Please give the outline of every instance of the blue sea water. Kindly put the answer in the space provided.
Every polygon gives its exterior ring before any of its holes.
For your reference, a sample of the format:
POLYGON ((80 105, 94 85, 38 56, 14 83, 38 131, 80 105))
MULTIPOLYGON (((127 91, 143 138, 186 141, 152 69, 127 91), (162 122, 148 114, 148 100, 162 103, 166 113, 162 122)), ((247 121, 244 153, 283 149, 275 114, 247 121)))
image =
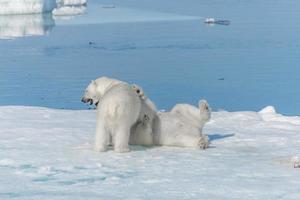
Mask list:
MULTIPOLYGON (((13 39, 0 39, 0 105, 24 105, 71 109, 84 109, 88 108, 79 101, 88 82, 100 76, 109 76, 141 85, 159 109, 170 109, 174 104, 182 102, 196 104, 201 97, 207 99, 214 110, 223 109, 230 111, 245 110, 259 110, 268 105, 273 105, 281 113, 289 115, 300 115, 300 80, 298 63, 300 59, 300 26, 298 22, 300 10, 300 2, 296 0, 268 0, 264 1, 256 0, 189 0, 183 1, 163 0, 116 0, 112 1, 90 0, 85 15, 68 20, 55 20, 50 14, 42 16, 45 22, 42 27, 45 33, 38 36, 24 37, 13 39), (210 26, 203 23, 203 17, 214 17, 218 19, 227 19, 232 22, 229 26, 214 25, 210 26), (114 4, 117 10, 101 8, 100 4, 114 4)), ((17 31, 6 24, 11 19, 0 15, 0 33, 17 31)))

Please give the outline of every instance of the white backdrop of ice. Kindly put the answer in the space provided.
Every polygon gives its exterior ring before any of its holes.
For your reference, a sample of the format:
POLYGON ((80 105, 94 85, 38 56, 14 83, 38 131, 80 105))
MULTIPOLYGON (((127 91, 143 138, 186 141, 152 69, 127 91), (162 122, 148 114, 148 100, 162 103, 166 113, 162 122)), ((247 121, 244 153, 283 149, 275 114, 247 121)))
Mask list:
POLYGON ((47 34, 52 28, 54 25, 54 20, 53 20, 51 15, 49 14, 45 15, 41 14, 35 14, 31 15, 13 15, 7 16, 9 15, 1 16, 0 19, 0 39, 10 39, 19 37, 30 36, 39 36, 47 34))
POLYGON ((15 14, 22 14, 50 12, 56 7, 56 0, 0 0, 0 15, 15 14))
POLYGON ((280 115, 273 109, 265 109, 261 112, 213 112, 211 121, 207 124, 204 130, 209 136, 211 141, 210 149, 204 150, 197 150, 181 148, 165 147, 146 148, 142 147, 132 147, 131 153, 117 154, 112 151, 104 153, 96 153, 92 149, 95 127, 95 111, 58 110, 35 107, 22 107, 2 106, 0 112, 0 199, 41 199, 45 200, 72 199, 183 199, 241 199, 245 200, 276 199, 300 199, 299 186, 300 182, 299 169, 294 169, 291 161, 295 161, 300 152, 299 118, 280 115))

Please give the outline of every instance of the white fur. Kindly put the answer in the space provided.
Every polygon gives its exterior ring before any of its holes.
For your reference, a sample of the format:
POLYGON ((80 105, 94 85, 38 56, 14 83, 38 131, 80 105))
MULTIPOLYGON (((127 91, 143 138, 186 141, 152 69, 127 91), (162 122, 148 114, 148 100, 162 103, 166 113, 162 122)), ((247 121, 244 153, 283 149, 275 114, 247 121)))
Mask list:
POLYGON ((109 89, 102 97, 102 99, 99 103, 97 110, 97 124, 96 128, 95 149, 97 151, 107 151, 107 146, 111 136, 114 146, 114 150, 117 152, 125 152, 130 151, 128 147, 131 128, 137 121, 140 113, 141 107, 141 102, 139 98, 128 84, 117 84, 109 89))
POLYGON ((136 85, 131 86, 128 84, 119 80, 102 77, 90 83, 85 92, 84 99, 92 99, 94 103, 99 101, 98 110, 96 141, 96 151, 105 151, 109 142, 109 136, 113 137, 113 143, 117 152, 124 152, 128 151, 128 143, 138 145, 143 145, 150 146, 155 145, 174 146, 199 148, 204 149, 208 147, 209 142, 207 136, 201 132, 206 122, 209 121, 211 113, 208 103, 204 100, 199 101, 199 108, 186 104, 178 104, 169 112, 157 113, 155 105, 150 99, 146 97, 142 88, 136 85))
POLYGON ((157 112, 155 104, 149 99, 147 98, 145 99, 141 99, 141 108, 140 112, 139 119, 137 122, 132 128, 130 139, 130 144, 139 145, 151 146, 154 144, 153 137, 153 131, 154 127, 153 124, 157 117, 157 112))
POLYGON ((107 144, 111 143, 114 144, 116 151, 128 151, 128 128, 130 133, 134 133, 130 135, 130 144, 151 145, 153 144, 153 121, 156 116, 156 108, 153 102, 144 95, 142 88, 136 85, 132 86, 124 82, 118 80, 105 77, 101 77, 90 83, 86 89, 83 99, 84 102, 90 102, 96 104, 99 102, 98 108, 98 112, 96 140, 96 151, 104 151, 107 149, 101 147, 105 145, 98 143, 103 138, 104 138, 102 142, 107 144), (114 137, 118 134, 110 134, 113 138, 111 142, 109 138, 105 137, 99 130, 103 129, 102 121, 105 124, 110 124, 111 127, 118 126, 122 126, 123 129, 127 129, 125 134, 126 140, 123 145, 127 142, 127 149, 119 150, 120 141, 114 137), (115 112, 114 109, 120 113, 115 114, 115 118, 108 118, 104 120, 100 116, 109 114, 107 113, 115 112), (126 116, 122 113, 122 112, 126 112, 126 116), (143 132, 143 135, 138 133, 143 132), (115 100, 116 97, 119 101, 115 100))
POLYGON ((199 148, 203 149, 207 148, 209 144, 208 137, 202 133, 203 127, 210 117, 210 110, 207 102, 204 101, 200 103, 200 109, 190 105, 184 104, 179 104, 174 107, 171 112, 163 112, 159 113, 159 117, 155 124, 155 131, 154 140, 157 145, 171 146, 188 147, 199 148))
POLYGON ((94 103, 95 103, 101 100, 101 99, 106 92, 114 86, 121 83, 125 84, 126 83, 118 80, 105 77, 102 77, 95 80, 92 80, 90 84, 87 87, 84 94, 83 99, 92 99, 94 103))

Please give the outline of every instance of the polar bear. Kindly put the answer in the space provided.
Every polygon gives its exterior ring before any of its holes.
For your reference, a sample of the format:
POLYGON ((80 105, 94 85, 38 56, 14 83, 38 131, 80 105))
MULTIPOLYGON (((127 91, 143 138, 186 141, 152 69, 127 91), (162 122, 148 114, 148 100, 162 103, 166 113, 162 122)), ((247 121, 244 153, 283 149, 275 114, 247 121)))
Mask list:
POLYGON ((145 96, 142 89, 135 85, 132 86, 124 82, 118 80, 105 77, 101 77, 90 83, 86 89, 81 102, 95 104, 97 107, 97 122, 95 144, 95 150, 100 151, 106 151, 107 146, 110 142, 110 137, 112 140, 111 142, 114 146, 115 151, 120 152, 124 152, 129 151, 128 147, 129 139, 133 140, 132 144, 138 143, 144 145, 152 145, 153 141, 152 124, 157 112, 154 103, 145 96), (141 131, 141 126, 137 126, 136 124, 143 124, 143 135, 132 138, 130 133, 133 132, 137 133, 141 131))
POLYGON ((188 104, 176 104, 170 112, 160 112, 157 119, 154 124, 155 129, 154 132, 154 141, 156 145, 169 146, 188 147, 204 149, 208 148, 209 142, 208 137, 203 134, 203 128, 206 123, 210 120, 211 114, 211 110, 206 100, 200 100, 199 103, 199 108, 188 104))
MULTIPOLYGON (((199 102, 199 108, 188 104, 178 104, 169 112, 156 113, 156 108, 153 102, 148 98, 146 96, 142 88, 133 84, 132 89, 139 95, 141 102, 141 107, 139 116, 137 121, 131 128, 129 144, 150 146, 155 145, 172 146, 191 147, 204 149, 208 147, 209 143, 207 136, 202 133, 203 127, 207 121, 209 121, 211 113, 209 105, 204 99, 199 102)), ((113 84, 124 83, 124 82, 103 77, 93 81, 87 88, 82 102, 87 102, 97 104, 105 92, 109 90, 113 84)))

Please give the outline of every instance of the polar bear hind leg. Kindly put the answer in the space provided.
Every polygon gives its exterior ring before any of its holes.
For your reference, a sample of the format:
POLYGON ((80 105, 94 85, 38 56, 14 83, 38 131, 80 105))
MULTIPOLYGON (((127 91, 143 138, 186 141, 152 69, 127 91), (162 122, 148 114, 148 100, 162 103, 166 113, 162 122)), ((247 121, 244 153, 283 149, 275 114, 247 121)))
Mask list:
POLYGON ((102 120, 98 120, 98 122, 96 126, 95 144, 95 151, 99 152, 103 152, 107 150, 107 146, 109 142, 110 135, 108 131, 105 127, 102 120))
POLYGON ((129 142, 130 134, 130 129, 131 127, 127 125, 124 125, 115 129, 114 144, 114 151, 119 153, 128 152, 130 151, 128 146, 129 142))
POLYGON ((208 148, 210 141, 209 143, 209 139, 208 136, 207 136, 203 134, 202 137, 201 135, 199 141, 198 139, 197 147, 201 148, 199 149, 204 149, 208 148))

